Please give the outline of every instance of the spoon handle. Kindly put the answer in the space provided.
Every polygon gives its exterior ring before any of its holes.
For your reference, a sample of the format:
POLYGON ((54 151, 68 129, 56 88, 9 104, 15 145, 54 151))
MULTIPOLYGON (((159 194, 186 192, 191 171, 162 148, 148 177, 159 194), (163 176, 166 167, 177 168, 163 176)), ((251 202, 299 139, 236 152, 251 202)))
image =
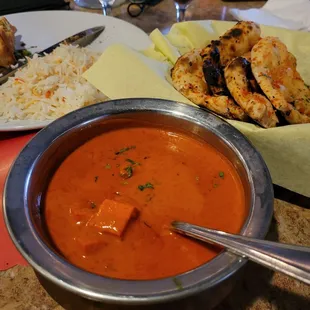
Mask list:
POLYGON ((177 232, 200 240, 205 242, 218 244, 226 247, 229 251, 242 257, 247 258, 268 268, 281 272, 308 284, 310 284, 310 247, 298 246, 263 240, 255 239, 248 237, 226 233, 222 231, 214 230, 182 222, 174 221, 172 224, 172 229, 177 232))

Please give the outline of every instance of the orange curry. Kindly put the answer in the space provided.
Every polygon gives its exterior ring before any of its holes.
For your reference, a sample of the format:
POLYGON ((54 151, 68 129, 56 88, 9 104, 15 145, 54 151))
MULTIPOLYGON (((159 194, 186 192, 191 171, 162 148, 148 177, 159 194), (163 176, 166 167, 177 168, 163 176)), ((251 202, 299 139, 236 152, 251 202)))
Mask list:
POLYGON ((247 214, 244 193, 238 174, 230 162, 211 146, 180 133, 163 129, 144 127, 134 127, 114 130, 103 134, 85 143, 66 158, 54 174, 47 191, 45 201, 46 224, 51 237, 59 251, 72 263, 88 271, 105 276, 124 279, 153 279, 171 276, 185 272, 201 265, 214 258, 220 250, 171 232, 169 228, 171 221, 177 220, 234 233, 240 231, 247 214))

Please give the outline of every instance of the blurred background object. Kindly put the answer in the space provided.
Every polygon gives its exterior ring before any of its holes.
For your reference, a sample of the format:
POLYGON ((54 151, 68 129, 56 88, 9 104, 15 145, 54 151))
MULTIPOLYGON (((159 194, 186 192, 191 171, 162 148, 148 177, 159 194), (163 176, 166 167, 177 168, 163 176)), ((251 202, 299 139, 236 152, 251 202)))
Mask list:
POLYGON ((310 31, 310 22, 309 18, 310 4, 310 0, 268 0, 262 7, 258 9, 255 8, 245 9, 232 8, 228 11, 238 20, 250 20, 264 25, 280 27, 288 29, 295 30, 310 31))
POLYGON ((154 6, 161 2, 163 0, 129 0, 130 2, 130 3, 127 8, 127 13, 128 11, 129 16, 133 17, 137 17, 141 15, 146 7, 149 6, 154 6))
POLYGON ((99 0, 74 0, 75 3, 79 6, 84 8, 93 9, 101 9, 102 6, 99 0))
POLYGON ((121 5, 127 1, 128 0, 74 0, 74 3, 80 7, 87 9, 102 9, 103 15, 111 15, 112 11, 112 7, 116 7, 121 5))
MULTIPOLYGON (((257 0, 221 0, 224 2, 257 2, 257 0)), ((267 1, 269 0, 265 0, 263 1, 267 1)))
POLYGON ((2 0, 1 2, 0 9, 0 15, 4 15, 9 14, 21 12, 37 10, 60 10, 58 9, 64 10, 69 9, 69 4, 70 0, 22 0, 6 1, 2 0))
POLYGON ((180 22, 185 21, 185 15, 186 9, 187 9, 189 5, 192 0, 174 0, 175 5, 176 9, 176 16, 177 22, 180 22))

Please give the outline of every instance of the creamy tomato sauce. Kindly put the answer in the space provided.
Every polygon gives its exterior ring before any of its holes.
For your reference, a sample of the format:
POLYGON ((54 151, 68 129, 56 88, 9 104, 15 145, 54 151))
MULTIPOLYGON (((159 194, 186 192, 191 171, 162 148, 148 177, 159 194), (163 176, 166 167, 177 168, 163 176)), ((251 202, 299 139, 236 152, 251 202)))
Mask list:
POLYGON ((83 269, 104 276, 125 279, 153 279, 171 276, 188 271, 205 263, 215 257, 220 250, 171 232, 169 228, 171 221, 178 220, 233 233, 239 232, 247 215, 244 192, 238 175, 232 164, 215 149, 209 145, 198 141, 183 134, 162 129, 144 127, 118 129, 105 133, 87 142, 67 157, 56 171, 48 187, 45 200, 45 214, 47 227, 51 237, 58 249, 69 261, 83 269), (120 237, 92 224, 104 202, 111 199, 116 205, 119 203, 134 207, 137 212, 129 221, 120 237))

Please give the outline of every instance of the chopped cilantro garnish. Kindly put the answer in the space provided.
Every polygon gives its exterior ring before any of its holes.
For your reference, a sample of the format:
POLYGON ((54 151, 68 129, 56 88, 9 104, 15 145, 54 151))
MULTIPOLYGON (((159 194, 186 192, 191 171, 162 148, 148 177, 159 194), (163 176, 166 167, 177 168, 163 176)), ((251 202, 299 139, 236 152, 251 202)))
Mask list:
POLYGON ((133 170, 131 166, 129 166, 125 168, 126 173, 126 177, 129 178, 132 176, 133 172, 133 170))
POLYGON ((128 151, 132 149, 134 149, 137 147, 133 145, 134 146, 130 146, 120 149, 119 151, 115 152, 115 155, 118 155, 128 151))
POLYGON ((128 158, 125 160, 131 164, 131 165, 136 166, 141 164, 139 163, 134 161, 134 160, 128 158))
POLYGON ((154 189, 154 187, 152 183, 148 182, 147 183, 143 185, 139 185, 138 188, 140 191, 145 191, 143 190, 147 188, 154 189))
POLYGON ((219 172, 219 177, 223 179, 224 177, 224 172, 222 171, 219 172))
POLYGON ((146 200, 146 202, 150 202, 153 198, 153 196, 151 195, 149 195, 146 200))
POLYGON ((131 178, 133 174, 133 170, 132 166, 127 166, 129 167, 126 167, 120 170, 120 176, 126 179, 130 178, 130 176, 131 178))
POLYGON ((218 187, 218 184, 214 183, 213 182, 213 187, 216 188, 218 187))
POLYGON ((106 164, 105 167, 105 169, 111 169, 111 165, 110 164, 106 164))
POLYGON ((23 50, 22 51, 23 56, 30 56, 33 54, 31 52, 25 49, 23 50))
POLYGON ((31 56, 32 54, 31 52, 26 49, 21 49, 23 50, 19 50, 15 51, 15 58, 18 60, 23 59, 27 56, 31 56))
POLYGON ((182 290, 183 288, 182 282, 177 278, 173 278, 173 281, 177 288, 177 289, 182 290))

